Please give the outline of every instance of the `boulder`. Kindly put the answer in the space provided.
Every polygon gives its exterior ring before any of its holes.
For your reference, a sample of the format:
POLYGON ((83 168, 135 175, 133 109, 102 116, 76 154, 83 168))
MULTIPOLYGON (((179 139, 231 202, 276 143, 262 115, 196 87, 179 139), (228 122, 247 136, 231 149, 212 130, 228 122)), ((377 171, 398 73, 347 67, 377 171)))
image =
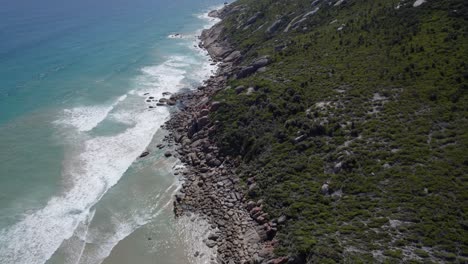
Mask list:
POLYGON ((172 153, 168 151, 166 152, 165 152, 164 156, 167 157, 171 157, 172 155, 172 153))
POLYGON ((207 162, 208 165, 212 167, 219 167, 222 163, 221 161, 215 158, 213 159, 212 159, 208 161, 207 162))
POLYGON ((187 156, 189 160, 192 165, 196 165, 200 163, 198 158, 196 154, 192 152, 193 153, 189 153, 187 156))
POLYGON ((245 87, 243 86, 239 86, 235 88, 235 92, 238 94, 242 93, 245 89, 245 87))
POLYGON ((187 133, 188 137, 191 138, 192 138, 195 133, 198 132, 198 127, 197 122, 196 120, 192 120, 190 123, 187 133))
POLYGON ((271 62, 269 58, 270 57, 265 56, 255 60, 251 65, 252 66, 256 69, 266 66, 271 62))
POLYGON ((249 25, 250 25, 256 22, 259 18, 263 16, 263 13, 259 12, 257 12, 246 21, 246 26, 249 25))
POLYGON ((209 112, 209 110, 208 109, 204 109, 202 110, 201 110, 199 115, 203 117, 204 116, 208 116, 209 112))
POLYGON ((148 151, 144 151, 144 152, 140 154, 139 158, 142 158, 147 156, 151 153, 148 151))
POLYGON ((265 247, 261 250, 259 252, 259 256, 263 258, 267 258, 273 255, 273 252, 274 248, 270 246, 267 246, 265 247))
POLYGON ((181 193, 179 193, 175 195, 177 201, 180 202, 185 198, 185 194, 181 193))
POLYGON ((278 19, 272 23, 271 26, 267 28, 266 33, 271 34, 278 30, 282 23, 283 22, 282 19, 278 19))
POLYGON ((214 248, 212 247, 216 246, 216 241, 212 240, 208 240, 204 243, 210 248, 214 248))
POLYGON ((232 52, 232 49, 226 46, 216 43, 214 44, 213 44, 208 47, 207 48, 208 53, 214 57, 219 59, 222 58, 226 57, 228 54, 232 52))
POLYGON ((281 258, 276 258, 269 261, 267 264, 284 264, 288 262, 288 258, 286 257, 279 257, 281 258))
POLYGON ((215 233, 213 233, 209 235, 208 238, 209 240, 213 240, 216 241, 219 237, 219 235, 215 233))
POLYGON ((265 221, 264 217, 260 216, 255 219, 258 223, 262 224, 265 223, 266 219, 265 221))
POLYGON ((219 108, 221 104, 220 102, 216 101, 215 101, 211 103, 210 111, 213 112, 219 109, 219 108))
POLYGON ((176 143, 181 143, 183 138, 183 134, 175 133, 174 135, 174 139, 176 143))
POLYGON ((247 77, 256 72, 256 68, 252 66, 247 66, 242 68, 241 69, 238 73, 237 76, 238 80, 239 79, 247 77))
POLYGON ((256 203, 252 201, 249 201, 246 206, 246 209, 250 211, 250 210, 256 206, 256 203))
POLYGON ((275 236, 277 232, 277 228, 275 227, 268 227, 267 230, 267 238, 268 240, 272 240, 275 236))
POLYGON ((239 51, 235 51, 231 52, 228 56, 223 59, 224 62, 234 62, 238 60, 241 56, 241 52, 239 51))
POLYGON ((271 63, 271 61, 268 56, 264 56, 254 61, 248 66, 241 68, 242 69, 238 72, 237 77, 238 79, 247 77, 252 74, 256 72, 259 68, 262 68, 271 63))
POLYGON ((329 194, 329 185, 330 184, 326 183, 322 185, 321 190, 322 194, 326 195, 329 194))
POLYGON ((249 188, 248 193, 249 191, 249 195, 254 196, 256 195, 257 184, 255 183, 254 183, 250 185, 249 188))
POLYGON ((221 34, 224 29, 224 27, 222 24, 218 24, 212 27, 213 28, 203 30, 200 37, 203 43, 202 44, 206 49, 217 41, 221 34))
POLYGON ((255 229, 261 240, 262 241, 266 241, 268 239, 266 230, 262 227, 264 226, 257 226, 255 229))
POLYGON ((220 16, 219 15, 218 10, 213 10, 209 12, 208 15, 210 17, 216 18, 220 16))
POLYGON ((299 136, 294 139, 294 143, 298 143, 304 140, 304 138, 305 140, 307 136, 306 135, 303 135, 299 136))
POLYGON ((263 210, 259 207, 255 207, 251 209, 249 213, 251 214, 249 215, 254 215, 262 211, 263 210))
POLYGON ((244 237, 244 241, 245 241, 249 244, 255 244, 259 243, 261 239, 257 232, 253 229, 249 229, 245 232, 244 237))
POLYGON ((287 219, 288 218, 284 215, 283 215, 279 217, 277 221, 278 225, 279 223, 280 225, 285 223, 287 219))
POLYGON ((209 118, 206 116, 202 116, 204 117, 199 118, 197 122, 197 126, 198 130, 200 130, 204 127, 209 123, 209 118))
POLYGON ((337 172, 341 171, 343 164, 342 162, 339 162, 334 166, 333 171, 335 173, 339 173, 337 172))

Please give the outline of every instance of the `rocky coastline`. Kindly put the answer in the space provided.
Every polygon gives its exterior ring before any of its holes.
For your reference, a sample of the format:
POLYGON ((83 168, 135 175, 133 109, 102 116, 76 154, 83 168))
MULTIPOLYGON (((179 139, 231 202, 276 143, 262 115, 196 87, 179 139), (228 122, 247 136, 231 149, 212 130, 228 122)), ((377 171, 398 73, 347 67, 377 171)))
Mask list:
MULTIPOLYGON (((270 221, 268 214, 263 212, 262 200, 256 201, 248 200, 248 192, 254 192, 256 187, 254 176, 249 180, 247 188, 241 186, 239 177, 234 172, 239 163, 239 157, 223 156, 210 137, 216 132, 217 124, 210 119, 210 115, 218 109, 222 103, 211 100, 212 96, 222 89, 226 89, 227 81, 230 77, 237 77, 245 73, 245 68, 239 66, 242 59, 241 53, 233 49, 226 40, 222 38, 223 27, 221 22, 209 29, 203 31, 200 37, 200 47, 207 50, 213 61, 217 63, 219 67, 217 72, 207 80, 195 91, 171 95, 170 101, 177 102, 181 109, 174 113, 164 127, 171 132, 165 139, 166 143, 175 146, 175 155, 185 166, 182 175, 183 183, 179 192, 175 195, 174 204, 174 212, 176 217, 193 213, 200 215, 208 220, 211 226, 210 234, 204 242, 207 247, 216 249, 217 253, 216 258, 212 258, 212 263, 266 263, 275 264, 284 263, 288 260, 284 258, 274 258, 273 252, 276 242, 274 238, 277 231, 278 219, 270 221)), ((223 9, 210 12, 210 16, 222 18, 237 10, 227 5, 223 9)), ((173 153, 166 152, 167 157, 173 153)))

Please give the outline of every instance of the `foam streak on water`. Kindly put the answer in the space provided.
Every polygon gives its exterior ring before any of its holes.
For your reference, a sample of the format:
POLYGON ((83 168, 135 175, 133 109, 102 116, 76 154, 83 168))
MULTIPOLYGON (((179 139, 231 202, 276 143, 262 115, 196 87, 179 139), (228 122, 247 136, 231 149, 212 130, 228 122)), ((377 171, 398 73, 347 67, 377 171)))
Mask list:
MULTIPOLYGON (((135 78, 133 87, 129 87, 130 92, 119 97, 110 104, 72 107, 61 111, 61 117, 53 123, 59 131, 66 131, 71 143, 70 148, 75 150, 63 165, 62 174, 67 184, 61 194, 51 198, 45 207, 27 215, 23 219, 12 226, 0 230, 0 264, 16 264, 45 263, 63 243, 74 236, 82 234, 84 240, 90 237, 88 226, 93 217, 95 205, 111 187, 115 185, 141 153, 147 148, 156 132, 169 116, 169 111, 166 107, 149 108, 146 102, 148 96, 160 97, 163 92, 174 92, 195 82, 200 82, 214 72, 215 66, 211 65, 205 52, 199 51, 190 54, 174 54, 158 65, 143 67, 140 75, 135 78), (107 120, 127 125, 125 130, 104 135, 92 134, 93 130, 103 124, 107 120)), ((140 225, 145 223, 144 218, 135 225, 116 224, 120 230, 114 239, 99 255, 95 260, 102 260, 118 242, 140 225)), ((174 39, 178 44, 192 46, 194 42, 174 39)), ((217 21, 209 18, 210 24, 217 21)), ((170 205, 169 200, 163 207, 170 205)))
POLYGON ((149 111, 144 108, 139 111, 135 111, 133 115, 136 125, 122 133, 114 136, 92 138, 84 142, 84 151, 75 158, 73 164, 66 173, 73 177, 73 187, 61 197, 55 197, 50 200, 46 207, 28 216, 10 229, 0 233, 0 256, 2 256, 2 263, 44 263, 60 245, 62 241, 71 237, 78 224, 85 219, 90 209, 102 196, 110 188, 115 185, 122 175, 149 143, 153 135, 167 116, 161 111, 159 116, 156 111, 149 111))
POLYGON ((179 187, 177 184, 170 185, 164 193, 160 195, 160 200, 147 211, 134 215, 133 216, 131 221, 121 221, 120 219, 114 218, 112 223, 115 227, 115 233, 110 236, 102 236, 102 233, 97 230, 92 230, 86 239, 86 242, 98 246, 96 250, 94 250, 94 254, 83 255, 75 264, 98 264, 108 257, 112 250, 120 241, 128 236, 138 228, 148 223, 164 211, 172 202, 171 197, 178 191, 179 187))
MULTIPOLYGON (((64 240, 68 239, 73 235, 75 230, 87 217, 92 206, 96 204, 109 188, 116 184, 135 159, 142 153, 150 142, 154 134, 170 115, 165 107, 150 109, 143 103, 144 98, 138 95, 130 95, 129 99, 140 98, 140 103, 136 105, 131 105, 121 109, 113 109, 117 112, 126 112, 116 116, 126 117, 121 121, 125 123, 131 120, 134 125, 121 133, 110 136, 103 136, 89 137, 82 142, 75 142, 84 148, 79 154, 71 158, 63 172, 72 181, 71 188, 61 196, 53 197, 44 208, 29 215, 9 229, 0 231, 0 263, 43 263, 47 261, 64 240)), ((186 72, 183 68, 191 65, 183 64, 182 57, 172 57, 161 65, 143 68, 142 75, 138 79, 139 85, 144 88, 138 94, 149 92, 153 94, 160 94, 165 91, 176 92, 181 85, 186 72)), ((104 118, 99 115, 107 114, 112 110, 108 108, 97 114, 96 118, 85 118, 81 115, 70 115, 70 123, 75 124, 78 132, 84 132, 96 127, 104 118)), ((87 109, 100 109, 99 105, 87 109)), ((125 100, 122 96, 117 102, 125 100)), ((116 103, 111 106, 115 107, 116 103)))
POLYGON ((102 122, 118 103, 126 99, 127 95, 123 95, 110 105, 106 106, 86 106, 78 107, 71 109, 65 109, 62 118, 54 122, 56 124, 69 125, 74 127, 81 132, 89 131, 96 127, 100 122, 102 122))

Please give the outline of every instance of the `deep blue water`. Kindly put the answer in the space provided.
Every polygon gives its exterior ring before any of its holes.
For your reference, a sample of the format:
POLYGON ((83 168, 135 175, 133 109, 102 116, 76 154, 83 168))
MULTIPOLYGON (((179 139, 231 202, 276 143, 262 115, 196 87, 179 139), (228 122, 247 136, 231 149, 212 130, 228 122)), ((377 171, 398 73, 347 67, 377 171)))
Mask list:
MULTIPOLYGON (((118 181, 142 170, 134 169, 136 157, 156 140, 152 138, 169 115, 167 108, 150 109, 146 101, 148 96, 161 97, 164 91, 176 92, 181 88, 192 87, 208 76, 213 69, 204 53, 195 48, 197 31, 214 23, 204 15, 209 9, 224 3, 218 0, 82 0, 78 1, 62 0, 22 0, 8 1, 0 0, 0 259, 0 263, 45 263, 57 250, 66 251, 63 241, 77 235, 77 230, 87 222, 92 222, 94 214, 98 215, 99 202, 103 197, 108 201, 125 197, 127 189, 118 181), (167 38, 172 33, 182 33, 183 39, 167 38), (115 185, 122 192, 113 191, 111 197, 108 193, 115 185)), ((173 185, 174 181, 161 179, 159 188, 162 193, 173 185)))

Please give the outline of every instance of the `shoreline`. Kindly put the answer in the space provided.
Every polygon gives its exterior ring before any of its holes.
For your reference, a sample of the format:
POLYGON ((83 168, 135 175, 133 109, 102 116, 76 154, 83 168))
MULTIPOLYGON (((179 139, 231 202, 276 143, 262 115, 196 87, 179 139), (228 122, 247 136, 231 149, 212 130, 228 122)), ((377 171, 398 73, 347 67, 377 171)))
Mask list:
MULTIPOLYGON (((276 223, 268 221, 268 215, 262 212, 262 200, 256 202, 247 200, 245 191, 240 184, 240 179, 234 171, 240 162, 235 158, 221 155, 217 146, 210 140, 210 136, 217 128, 217 124, 210 120, 210 114, 216 111, 221 103, 212 100, 213 96, 219 91, 225 88, 229 77, 234 75, 241 68, 237 67, 241 60, 241 54, 230 47, 229 43, 219 40, 223 29, 223 25, 219 22, 209 29, 204 29, 201 35, 199 47, 207 51, 213 62, 218 62, 218 68, 216 73, 208 79, 196 91, 182 92, 172 95, 171 100, 176 101, 182 106, 179 111, 172 113, 170 118, 163 127, 169 131, 169 135, 164 140, 168 145, 172 145, 177 157, 184 166, 181 176, 182 185, 174 200, 174 213, 176 218, 195 214, 207 219, 210 226, 208 237, 203 240, 205 246, 216 251, 216 259, 212 258, 210 263, 284 263, 285 259, 273 259, 273 250, 276 243, 273 239, 277 232, 276 223)), ((209 16, 222 19, 231 12, 236 11, 226 4, 223 8, 209 12, 209 16)))

